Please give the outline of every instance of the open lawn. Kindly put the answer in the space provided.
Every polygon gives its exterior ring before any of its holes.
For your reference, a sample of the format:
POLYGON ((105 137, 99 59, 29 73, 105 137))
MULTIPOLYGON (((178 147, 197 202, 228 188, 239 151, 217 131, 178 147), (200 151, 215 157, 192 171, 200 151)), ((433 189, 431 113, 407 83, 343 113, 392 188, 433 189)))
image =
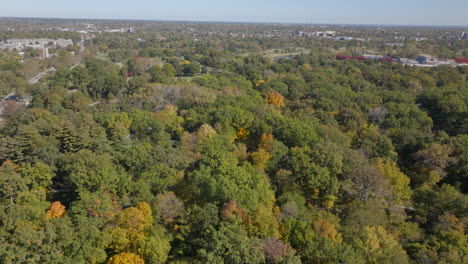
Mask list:
POLYGON ((261 55, 271 59, 293 56, 297 55, 310 53, 310 50, 305 48, 297 48, 295 52, 285 52, 284 49, 271 49, 261 52, 248 52, 241 55, 246 56, 254 54, 261 54, 261 55))

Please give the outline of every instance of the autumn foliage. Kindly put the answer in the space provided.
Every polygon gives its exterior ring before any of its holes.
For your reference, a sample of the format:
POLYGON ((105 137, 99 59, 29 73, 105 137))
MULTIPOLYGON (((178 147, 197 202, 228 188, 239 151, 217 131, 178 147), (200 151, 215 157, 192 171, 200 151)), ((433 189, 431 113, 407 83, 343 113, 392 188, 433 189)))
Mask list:
POLYGON ((139 256, 135 254, 131 253, 124 253, 126 252, 118 254, 110 258, 107 264, 143 264, 145 263, 143 259, 139 256))
POLYGON ((54 201, 50 206, 50 207, 46 213, 46 219, 50 219, 62 217, 65 215, 66 211, 66 209, 64 205, 62 205, 60 201, 54 201))
POLYGON ((339 233, 338 232, 332 224, 325 220, 321 220, 314 223, 314 228, 315 232, 329 239, 333 242, 341 242, 341 238, 339 233))
MULTIPOLYGON (((399 35, 408 37, 419 32, 432 41, 405 41, 404 47, 385 45, 397 33, 370 27, 339 27, 340 33, 358 36, 377 34, 365 41, 336 41, 332 38, 292 36, 300 30, 314 31, 301 26, 196 24, 174 23, 134 23, 137 34, 111 32, 86 38, 84 52, 75 44, 67 49, 48 47, 53 56, 39 61, 39 50, 24 48, 24 59, 16 51, 0 50, 0 100, 0 145, 0 263, 186 264, 191 263, 237 264, 420 263, 468 263, 467 225, 468 221, 468 66, 410 67, 381 60, 336 55, 336 51, 348 50, 350 56, 368 50, 412 60, 421 51, 442 58, 467 56, 468 51, 460 39, 436 40, 437 30, 405 28, 399 35), (37 84, 30 84, 27 79, 54 66, 37 84)), ((0 30, 0 39, 40 37, 34 29, 56 27, 48 19, 35 25, 25 26, 26 32, 0 30)), ((48 38, 70 38, 80 42, 80 32, 46 31, 48 38)), ((124 27, 127 22, 95 21, 96 30, 124 27)), ((0 19, 0 25, 15 27, 22 19, 0 19)), ((439 36, 454 36, 455 31, 443 28, 439 36)), ((69 24, 72 29, 82 28, 79 22, 69 24)))
POLYGON ((251 132, 247 129, 245 128, 241 128, 237 131, 236 136, 237 138, 241 140, 247 138, 250 133, 251 132))
POLYGON ((250 220, 247 211, 239 207, 236 201, 232 200, 227 203, 224 204, 221 210, 221 219, 224 221, 232 220, 234 219, 239 220, 243 223, 246 224, 250 224, 250 220))
POLYGON ((265 255, 265 260, 266 258, 267 263, 280 263, 281 260, 288 254, 294 253, 294 250, 289 246, 285 244, 281 241, 274 238, 268 238, 262 240, 262 249, 265 255))
POLYGON ((273 135, 269 134, 263 133, 260 139, 259 149, 260 148, 266 150, 264 151, 269 151, 271 149, 274 139, 273 135))
POLYGON ((116 227, 111 232, 114 239, 112 246, 116 251, 127 251, 136 248, 138 243, 142 241, 145 237, 147 229, 151 226, 153 218, 152 217, 151 207, 145 202, 141 202, 143 203, 139 203, 137 207, 130 207, 125 209, 121 211, 116 215, 115 220, 116 227))
POLYGON ((4 161, 2 165, 10 164, 15 172, 17 172, 21 171, 21 167, 13 162, 14 161, 9 160, 5 160, 7 161, 4 161))
POLYGON ((281 94, 277 92, 272 92, 274 93, 267 93, 266 96, 266 103, 268 104, 272 104, 280 107, 284 107, 285 105, 284 100, 286 99, 281 94))

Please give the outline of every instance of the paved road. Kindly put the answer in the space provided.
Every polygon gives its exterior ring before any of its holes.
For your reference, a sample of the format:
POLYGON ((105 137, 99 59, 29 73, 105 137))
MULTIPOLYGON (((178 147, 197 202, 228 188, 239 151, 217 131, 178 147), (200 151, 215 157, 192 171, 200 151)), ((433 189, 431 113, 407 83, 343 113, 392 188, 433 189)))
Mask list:
POLYGON ((46 70, 47 71, 42 72, 30 79, 27 81, 31 84, 35 84, 36 83, 42 78, 49 73, 54 71, 57 70, 53 67, 46 70))

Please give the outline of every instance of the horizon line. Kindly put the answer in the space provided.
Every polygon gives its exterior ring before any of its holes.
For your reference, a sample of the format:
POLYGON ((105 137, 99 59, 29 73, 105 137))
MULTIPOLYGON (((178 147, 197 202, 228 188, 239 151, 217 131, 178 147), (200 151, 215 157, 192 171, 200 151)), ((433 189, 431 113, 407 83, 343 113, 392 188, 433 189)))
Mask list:
POLYGON ((291 25, 317 25, 340 26, 373 26, 396 27, 439 27, 446 28, 450 27, 463 28, 467 28, 468 30, 468 25, 439 25, 417 24, 379 24, 371 23, 367 24, 355 23, 331 23, 309 22, 290 22, 260 21, 256 22, 248 21, 228 21, 206 20, 187 20, 181 19, 169 20, 147 19, 115 18, 80 18, 50 17, 32 17, 10 16, 0 16, 0 19, 46 19, 69 20, 95 20, 118 21, 141 22, 165 22, 188 23, 209 23, 232 24, 257 24, 262 25, 268 24, 291 25))

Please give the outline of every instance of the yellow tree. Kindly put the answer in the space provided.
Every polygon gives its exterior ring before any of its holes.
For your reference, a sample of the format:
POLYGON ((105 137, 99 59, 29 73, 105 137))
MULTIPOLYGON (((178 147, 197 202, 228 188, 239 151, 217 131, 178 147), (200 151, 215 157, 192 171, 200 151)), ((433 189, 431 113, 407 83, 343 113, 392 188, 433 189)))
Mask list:
POLYGON ((115 219, 116 227, 112 231, 113 241, 112 248, 119 252, 131 250, 131 249, 135 250, 139 242, 145 238, 146 233, 147 229, 151 227, 153 219, 151 209, 149 205, 145 202, 141 202, 137 207, 130 207, 123 210, 118 213, 115 219))
POLYGON ((280 107, 284 107, 285 105, 284 100, 286 99, 281 94, 277 92, 272 92, 274 93, 267 93, 266 96, 266 103, 268 104, 272 104, 280 107))
POLYGON ((241 140, 245 139, 250 135, 250 131, 248 129, 241 127, 236 133, 236 135, 237 139, 241 140))
POLYGON ((357 246, 365 252, 368 263, 400 263, 404 264, 409 262, 407 254, 397 240, 393 237, 386 231, 384 227, 380 226, 371 227, 366 225, 361 232, 357 241, 357 246))
POLYGON ((258 151, 254 152, 251 154, 252 162, 256 167, 261 169, 263 170, 268 161, 271 157, 271 154, 262 148, 261 147, 258 151))
POLYGON ((201 141, 211 137, 212 136, 217 133, 216 132, 215 129, 210 125, 205 123, 197 130, 196 135, 199 140, 201 140, 201 141))
POLYGON ((262 169, 262 171, 271 157, 271 153, 269 151, 271 150, 272 146, 274 140, 273 135, 263 133, 260 139, 259 147, 257 151, 252 153, 251 156, 252 162, 256 167, 262 169))
POLYGON ((410 199, 411 195, 411 190, 409 185, 410 183, 410 178, 400 171, 396 162, 386 160, 379 158, 375 160, 375 165, 387 179, 392 190, 392 192, 396 197, 396 201, 401 202, 410 199))
POLYGON ((334 243, 338 242, 342 242, 341 234, 337 231, 333 224, 332 224, 326 220, 320 220, 314 223, 314 231, 324 237, 329 239, 334 243))
POLYGON ((145 263, 143 259, 139 256, 135 254, 131 253, 127 253, 123 252, 113 256, 114 257, 111 257, 107 263, 108 264, 143 264, 145 263))
POLYGON ((259 148, 261 148, 267 151, 269 151, 271 149, 274 138, 272 134, 269 134, 263 133, 260 139, 260 140, 259 148))
POLYGON ((111 263, 143 263, 142 260, 143 259, 150 263, 158 264, 166 262, 170 248, 170 240, 166 235, 163 228, 161 226, 153 224, 153 218, 151 208, 148 203, 142 202, 136 207, 130 207, 123 210, 118 213, 114 220, 115 227, 110 230, 112 242, 109 247, 115 253, 122 253, 117 255, 111 263), (117 262, 127 260, 136 262, 117 262))
POLYGON ((60 203, 60 201, 56 201, 52 203, 50 207, 46 213, 46 219, 49 219, 62 217, 65 215, 66 211, 66 210, 65 206, 60 203))
POLYGON ((259 206, 252 214, 252 227, 250 231, 253 235, 264 238, 269 237, 279 237, 279 226, 276 218, 273 211, 273 203, 269 203, 264 205, 259 206))

